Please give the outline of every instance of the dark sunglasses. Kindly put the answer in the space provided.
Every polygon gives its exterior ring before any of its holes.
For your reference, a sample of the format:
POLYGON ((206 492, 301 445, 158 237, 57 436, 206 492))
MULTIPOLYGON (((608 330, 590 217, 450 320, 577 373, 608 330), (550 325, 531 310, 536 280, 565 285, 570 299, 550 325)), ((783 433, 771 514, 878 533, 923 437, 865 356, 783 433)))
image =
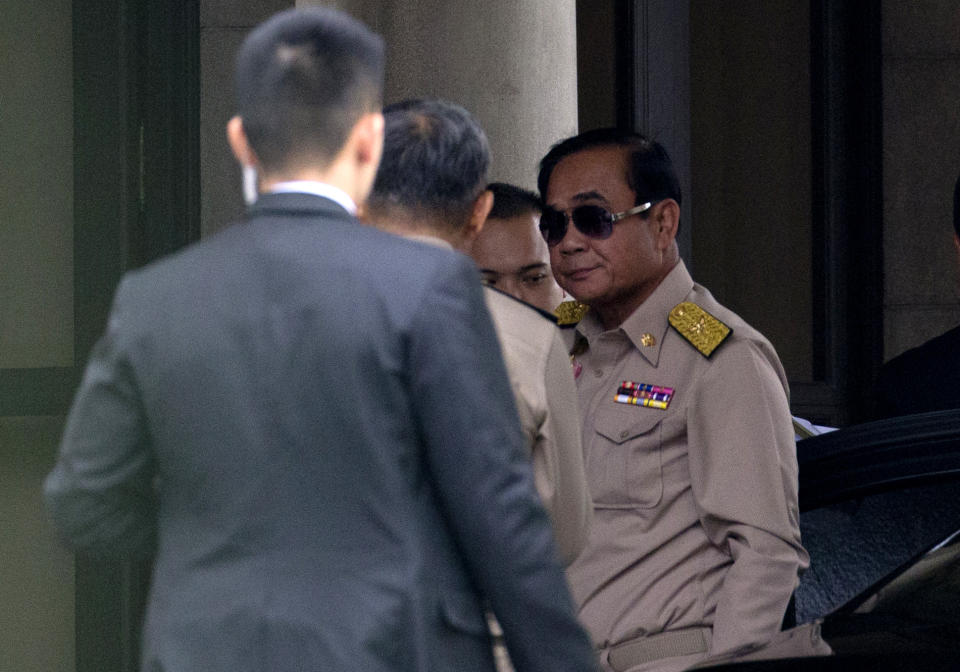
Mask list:
POLYGON ((544 239, 549 246, 555 246, 563 240, 567 232, 568 220, 572 221, 577 230, 586 236, 596 239, 606 239, 612 235, 614 223, 629 216, 647 211, 652 207, 653 202, 647 202, 619 213, 612 213, 598 205, 584 205, 575 207, 568 213, 549 207, 543 209, 540 219, 539 228, 544 239))

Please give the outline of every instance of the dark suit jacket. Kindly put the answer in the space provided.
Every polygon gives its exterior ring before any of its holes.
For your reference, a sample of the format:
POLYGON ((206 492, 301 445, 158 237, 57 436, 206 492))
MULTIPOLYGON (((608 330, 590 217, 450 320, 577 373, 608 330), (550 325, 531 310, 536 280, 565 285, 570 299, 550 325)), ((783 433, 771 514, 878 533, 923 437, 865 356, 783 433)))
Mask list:
POLYGON ((882 366, 879 375, 877 396, 879 416, 883 418, 911 414, 960 408, 960 327, 957 327, 895 357, 882 366))
POLYGON ((594 657, 575 617, 525 453, 510 389, 474 267, 465 257, 368 229, 327 199, 301 194, 264 195, 241 224, 124 278, 117 292, 106 332, 94 350, 68 419, 58 464, 45 482, 49 505, 64 534, 79 548, 112 552, 158 544, 145 630, 143 666, 148 670, 223 672, 481 670, 492 666, 482 607, 485 599, 500 619, 517 670, 587 670, 594 657))

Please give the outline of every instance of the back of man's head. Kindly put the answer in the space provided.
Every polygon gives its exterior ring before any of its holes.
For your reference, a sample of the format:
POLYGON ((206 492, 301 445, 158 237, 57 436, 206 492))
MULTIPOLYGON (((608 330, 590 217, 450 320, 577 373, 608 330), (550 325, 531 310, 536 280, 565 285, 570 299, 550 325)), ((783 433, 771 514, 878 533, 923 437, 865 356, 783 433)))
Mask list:
POLYGON ((382 99, 384 48, 381 38, 347 15, 332 9, 313 7, 281 12, 254 29, 244 41, 236 60, 235 83, 238 109, 248 141, 265 172, 278 172, 305 165, 323 168, 332 161, 346 141, 353 126, 363 114, 377 111, 382 99))
POLYGON ((434 99, 416 99, 389 105, 384 109, 385 127, 383 152, 374 185, 367 202, 368 211, 375 220, 394 217, 420 220, 431 226, 456 232, 469 224, 474 204, 485 188, 490 160, 490 151, 486 136, 479 124, 469 112, 456 104, 434 99))
POLYGON ((672 162, 664 147, 659 143, 633 131, 610 128, 602 128, 587 131, 555 144, 541 161, 538 179, 538 188, 542 196, 546 198, 550 177, 555 167, 563 158, 591 148, 609 146, 623 146, 629 152, 628 169, 625 181, 636 194, 635 205, 669 198, 681 204, 681 188, 672 162))

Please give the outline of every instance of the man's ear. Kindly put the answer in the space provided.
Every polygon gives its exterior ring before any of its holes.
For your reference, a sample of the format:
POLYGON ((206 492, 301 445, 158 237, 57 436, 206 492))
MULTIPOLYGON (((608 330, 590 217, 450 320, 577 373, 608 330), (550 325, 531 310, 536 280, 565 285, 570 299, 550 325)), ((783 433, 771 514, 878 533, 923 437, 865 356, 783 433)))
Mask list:
POLYGON ((473 205, 468 225, 464 230, 464 237, 467 242, 471 244, 480 233, 493 206, 494 196, 491 190, 485 189, 477 198, 473 205))
POLYGON ((243 166, 249 165, 258 166, 258 160, 256 155, 249 143, 243 125, 241 116, 234 116, 229 121, 226 127, 228 143, 237 161, 243 166))
POLYGON ((334 163, 348 168, 352 187, 348 191, 357 204, 364 203, 373 186, 382 155, 384 139, 384 117, 379 111, 365 114, 354 125, 343 148, 334 163), (344 158, 346 163, 342 164, 344 158))
POLYGON ((668 198, 661 201, 654 206, 650 218, 653 222, 655 226, 654 232, 657 237, 658 245, 660 249, 667 249, 675 238, 677 233, 679 224, 680 208, 678 203, 674 199, 668 198))
POLYGON ((378 165, 381 157, 383 145, 384 121, 382 113, 378 112, 372 112, 362 116, 355 125, 351 133, 352 136, 347 144, 352 144, 357 162, 362 166, 378 165))

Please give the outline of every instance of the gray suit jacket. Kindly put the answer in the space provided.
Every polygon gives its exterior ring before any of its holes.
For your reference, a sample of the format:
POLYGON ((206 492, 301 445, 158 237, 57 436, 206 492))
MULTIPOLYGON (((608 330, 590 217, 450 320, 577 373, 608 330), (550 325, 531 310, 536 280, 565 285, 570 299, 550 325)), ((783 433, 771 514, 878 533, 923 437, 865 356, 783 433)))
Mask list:
POLYGON ((335 670, 340 671, 482 670, 492 666, 482 606, 488 602, 502 624, 517 670, 587 670, 594 663, 589 643, 576 622, 547 519, 536 494, 502 360, 472 264, 465 258, 366 228, 329 200, 300 193, 262 196, 245 222, 125 278, 118 289, 106 331, 93 353, 69 416, 58 463, 45 484, 48 502, 56 522, 76 547, 113 553, 156 545, 157 554, 145 628, 143 668, 153 671, 335 670))

